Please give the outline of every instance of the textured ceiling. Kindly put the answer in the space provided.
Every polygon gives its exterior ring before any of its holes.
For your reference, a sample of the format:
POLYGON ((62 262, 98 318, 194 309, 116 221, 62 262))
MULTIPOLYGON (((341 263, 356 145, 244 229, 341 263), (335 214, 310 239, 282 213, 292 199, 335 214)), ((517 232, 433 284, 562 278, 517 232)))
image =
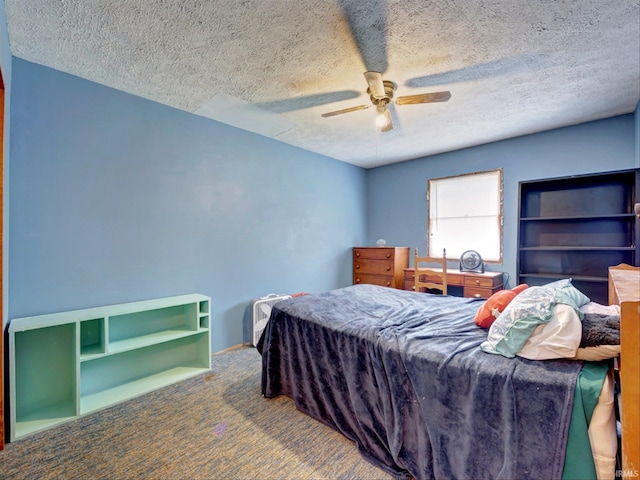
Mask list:
POLYGON ((302 148, 367 168, 612 116, 633 112, 640 98, 640 9, 638 0, 222 0, 4 0, 12 55, 155 101, 265 135, 302 148), (395 129, 386 133, 376 132, 374 107, 323 119, 322 113, 370 103, 363 71, 375 70, 397 84, 396 97, 449 89, 453 97, 446 103, 391 106, 395 129))

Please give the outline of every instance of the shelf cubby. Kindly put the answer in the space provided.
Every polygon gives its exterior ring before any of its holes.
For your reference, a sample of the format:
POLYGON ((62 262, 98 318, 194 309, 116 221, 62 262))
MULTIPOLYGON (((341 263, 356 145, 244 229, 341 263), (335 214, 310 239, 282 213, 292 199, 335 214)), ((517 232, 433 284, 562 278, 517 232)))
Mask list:
POLYGON ((16 319, 9 323, 10 413, 11 441, 54 425, 210 370, 209 298, 199 294, 181 296, 16 319))
POLYGON ((91 357, 97 355, 103 355, 105 352, 105 318, 98 318, 96 319, 91 319, 80 322, 80 352, 81 358, 91 357))
POLYGON ((82 363, 80 368, 81 402, 80 413, 86 413, 121 401, 134 396, 139 392, 153 390, 174 383, 176 378, 192 372, 198 373, 209 368, 208 349, 208 332, 202 332, 195 335, 188 336, 172 341, 153 344, 140 348, 106 356, 82 363))
POLYGON ((199 328, 204 329, 209 329, 209 307, 210 309, 209 301, 206 300, 199 303, 199 328))
POLYGON ((76 339, 75 324, 64 324, 43 327, 38 329, 16 332, 12 342, 16 353, 13 364, 15 365, 12 377, 14 387, 9 391, 12 402, 11 415, 16 418, 17 434, 21 435, 36 431, 53 419, 58 422, 74 417, 76 408, 76 339))

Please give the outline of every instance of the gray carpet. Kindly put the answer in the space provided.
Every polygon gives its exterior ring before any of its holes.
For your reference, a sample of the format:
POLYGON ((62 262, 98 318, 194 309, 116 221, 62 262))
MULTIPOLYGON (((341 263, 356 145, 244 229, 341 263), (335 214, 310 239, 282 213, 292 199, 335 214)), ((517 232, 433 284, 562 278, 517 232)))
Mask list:
POLYGON ((291 400, 285 397, 266 399, 260 395, 260 356, 254 348, 243 347, 212 356, 212 372, 193 378, 10 443, 0 455, 0 479, 153 479, 390 479, 387 474, 364 460, 353 443, 338 433, 296 410, 291 400))

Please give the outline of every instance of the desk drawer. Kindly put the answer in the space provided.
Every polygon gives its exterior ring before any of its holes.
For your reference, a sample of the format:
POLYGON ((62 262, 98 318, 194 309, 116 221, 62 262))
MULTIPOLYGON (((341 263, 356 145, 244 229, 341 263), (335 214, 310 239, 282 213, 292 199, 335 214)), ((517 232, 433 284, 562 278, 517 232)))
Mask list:
POLYGON ((464 289, 463 296, 466 298, 483 298, 488 299, 494 293, 502 289, 501 287, 491 288, 487 288, 472 286, 465 286, 464 289))
MULTIPOLYGON (((441 295, 442 291, 438 289, 429 289, 429 290, 424 287, 421 287, 419 291, 423 293, 427 293, 425 292, 441 295)), ((415 291, 415 285, 413 281, 410 281, 406 280, 404 286, 404 290, 413 291, 415 291)))
MULTIPOLYGON (((448 271, 447 278, 447 284, 454 286, 464 286, 464 277, 459 275, 451 274, 448 271)), ((405 269, 404 274, 404 279, 405 283, 410 282, 412 286, 414 283, 414 268, 405 269)), ((427 281, 437 283, 442 282, 439 276, 429 276, 427 281)), ((423 281, 425 281, 424 276, 423 277, 423 281)))
POLYGON ((464 286, 475 287, 480 287, 491 288, 498 285, 501 279, 501 277, 492 276, 488 277, 484 277, 477 275, 473 276, 469 275, 465 275, 464 280, 464 286))

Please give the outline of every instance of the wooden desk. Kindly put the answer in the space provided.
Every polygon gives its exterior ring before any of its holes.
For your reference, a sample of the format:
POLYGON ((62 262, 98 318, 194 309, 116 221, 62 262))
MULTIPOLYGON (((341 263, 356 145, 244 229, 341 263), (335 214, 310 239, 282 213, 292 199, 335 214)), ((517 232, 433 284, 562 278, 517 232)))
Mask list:
MULTIPOLYGON (((494 293, 503 289, 503 272, 486 272, 482 273, 468 272, 462 272, 456 269, 447 269, 447 281, 449 294, 455 296, 461 296, 469 298, 488 298, 494 293)), ((414 268, 404 268, 404 290, 414 290, 414 268)), ((428 277, 428 281, 440 283, 439 277, 428 277)))

